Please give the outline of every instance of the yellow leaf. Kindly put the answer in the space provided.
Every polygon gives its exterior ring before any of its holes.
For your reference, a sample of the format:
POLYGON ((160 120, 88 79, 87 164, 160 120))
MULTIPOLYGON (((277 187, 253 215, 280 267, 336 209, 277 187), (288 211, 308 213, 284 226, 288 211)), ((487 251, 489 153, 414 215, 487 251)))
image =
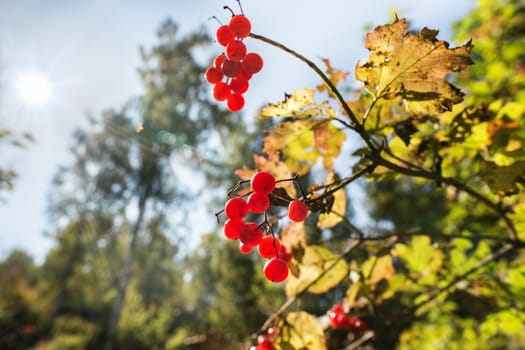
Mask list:
POLYGON ((331 119, 335 117, 335 112, 327 101, 317 104, 314 98, 315 90, 307 88, 295 90, 292 94, 287 96, 285 100, 280 102, 270 104, 262 109, 260 113, 260 117, 293 117, 299 119, 304 119, 314 117, 322 117, 327 119, 331 119))
POLYGON ((378 98, 390 99, 400 96, 404 99, 406 110, 416 117, 436 115, 451 109, 453 105, 462 101, 463 94, 447 80, 447 74, 460 71, 473 63, 469 56, 472 46, 470 42, 456 48, 450 49, 447 42, 436 40, 437 31, 424 28, 418 33, 407 32, 408 25, 405 19, 397 20, 391 24, 379 26, 366 36, 365 47, 371 52, 367 62, 358 62, 355 72, 356 78, 364 83, 367 90, 378 98))
POLYGON ((286 315, 286 322, 282 322, 279 326, 279 333, 276 342, 277 347, 281 349, 293 349, 300 350, 305 349, 326 350, 325 339, 323 328, 316 317, 303 311, 299 311, 295 312, 291 312, 286 315))
POLYGON ((339 257, 326 248, 321 246, 307 246, 304 250, 304 255, 299 266, 300 272, 299 277, 289 276, 285 289, 288 296, 295 295, 307 289, 309 292, 319 294, 324 293, 337 285, 347 276, 348 270, 348 266, 344 259, 339 259, 339 257))

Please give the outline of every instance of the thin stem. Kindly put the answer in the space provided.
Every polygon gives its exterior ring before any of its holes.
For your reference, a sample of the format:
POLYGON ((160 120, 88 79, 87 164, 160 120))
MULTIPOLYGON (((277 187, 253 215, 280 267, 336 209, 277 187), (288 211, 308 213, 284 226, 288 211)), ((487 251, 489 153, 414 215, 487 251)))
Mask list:
POLYGON ((244 15, 244 13, 241 2, 240 0, 236 0, 238 4, 240 11, 241 14, 244 15))
POLYGON ((212 20, 212 19, 216 20, 219 24, 219 25, 223 25, 223 24, 219 19, 219 18, 214 15, 214 16, 209 17, 208 20, 212 20))

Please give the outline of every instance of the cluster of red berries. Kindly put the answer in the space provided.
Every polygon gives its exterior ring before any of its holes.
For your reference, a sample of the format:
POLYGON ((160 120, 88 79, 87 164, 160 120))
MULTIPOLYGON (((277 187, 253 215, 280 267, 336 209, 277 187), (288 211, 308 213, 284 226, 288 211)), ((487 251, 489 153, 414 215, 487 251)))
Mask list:
MULTIPOLYGON (((253 175, 250 181, 252 191, 248 198, 237 196, 228 200, 225 205, 224 211, 228 219, 224 225, 224 234, 228 239, 240 241, 240 251, 245 254, 251 253, 256 246, 260 257, 268 259, 264 267, 264 274, 267 279, 274 282, 281 282, 287 279, 288 273, 288 264, 291 259, 291 255, 281 243, 278 237, 274 236, 271 226, 266 220, 259 224, 255 222, 246 222, 245 218, 250 211, 255 214, 264 214, 270 207, 270 200, 269 195, 274 191, 276 184, 275 177, 270 173, 263 170, 253 175)), ((308 207, 303 201, 296 199, 290 202, 288 209, 288 216, 290 220, 297 222, 304 221, 308 213, 308 207)))
POLYGON ((227 108, 233 112, 239 111, 243 108, 245 101, 243 95, 248 89, 250 80, 253 74, 257 73, 262 69, 263 63, 261 56, 256 53, 248 52, 243 40, 250 35, 251 27, 251 22, 243 14, 233 15, 228 25, 221 25, 216 32, 216 41, 225 48, 225 52, 217 56, 212 65, 205 71, 205 78, 209 83, 213 85, 213 98, 220 102, 225 101, 227 108))
POLYGON ((267 334, 262 334, 257 337, 257 346, 252 346, 251 345, 250 350, 275 350, 274 343, 275 332, 274 328, 269 328, 267 332, 267 334))
POLYGON ((368 329, 366 323, 356 316, 350 316, 346 313, 345 313, 343 305, 339 304, 335 304, 327 313, 327 315, 330 321, 330 325, 335 329, 343 329, 353 333, 357 336, 359 336, 368 329))

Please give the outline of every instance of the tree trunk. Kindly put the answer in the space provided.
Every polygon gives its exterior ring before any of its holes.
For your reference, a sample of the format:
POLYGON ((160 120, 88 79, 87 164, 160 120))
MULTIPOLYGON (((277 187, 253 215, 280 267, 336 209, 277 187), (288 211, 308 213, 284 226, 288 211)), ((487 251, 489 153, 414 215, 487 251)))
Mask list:
POLYGON ((131 233, 131 239, 129 245, 128 254, 125 261, 122 274, 118 284, 118 294, 113 307, 107 332, 105 349, 108 350, 113 349, 115 341, 115 337, 119 321, 122 313, 122 309, 131 275, 131 270, 134 258, 135 248, 139 232, 143 222, 144 218, 146 203, 151 191, 151 185, 149 185, 141 194, 138 206, 139 212, 131 233))

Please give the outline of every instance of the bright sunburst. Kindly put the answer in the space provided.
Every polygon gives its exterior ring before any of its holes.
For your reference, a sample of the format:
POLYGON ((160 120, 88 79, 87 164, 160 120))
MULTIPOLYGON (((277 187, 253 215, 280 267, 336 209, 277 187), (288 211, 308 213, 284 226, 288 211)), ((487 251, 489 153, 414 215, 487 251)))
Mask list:
POLYGON ((16 85, 16 89, 19 97, 23 103, 30 107, 41 107, 50 101, 52 92, 50 80, 44 75, 38 72, 29 72, 18 75, 16 85))

